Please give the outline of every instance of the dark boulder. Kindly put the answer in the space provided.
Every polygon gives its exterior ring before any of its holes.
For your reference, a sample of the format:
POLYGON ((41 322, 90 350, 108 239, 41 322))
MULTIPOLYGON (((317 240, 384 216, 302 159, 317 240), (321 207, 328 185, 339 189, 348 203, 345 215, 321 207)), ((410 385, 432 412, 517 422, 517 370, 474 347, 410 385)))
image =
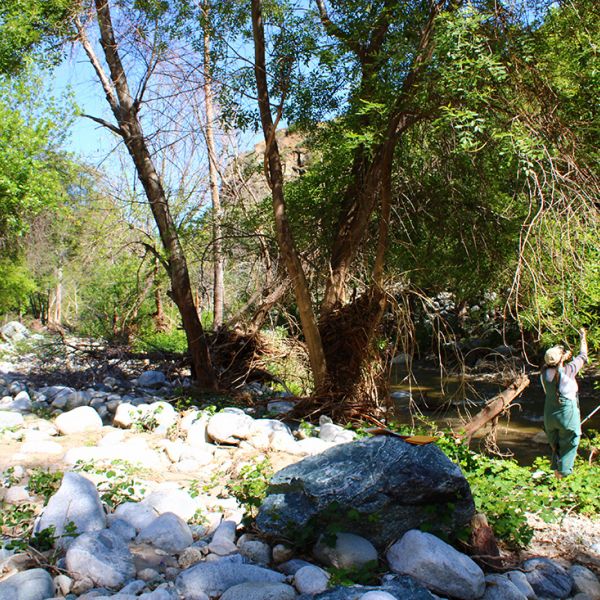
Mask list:
POLYGON ((406 531, 424 527, 433 532, 452 533, 468 523, 474 514, 474 505, 469 486, 458 466, 453 464, 434 443, 423 446, 411 445, 396 437, 379 436, 340 445, 291 465, 276 473, 271 480, 268 494, 261 507, 256 521, 259 529, 266 535, 281 536, 309 543, 330 526, 330 531, 343 526, 344 531, 364 536, 381 548, 398 540, 406 531))

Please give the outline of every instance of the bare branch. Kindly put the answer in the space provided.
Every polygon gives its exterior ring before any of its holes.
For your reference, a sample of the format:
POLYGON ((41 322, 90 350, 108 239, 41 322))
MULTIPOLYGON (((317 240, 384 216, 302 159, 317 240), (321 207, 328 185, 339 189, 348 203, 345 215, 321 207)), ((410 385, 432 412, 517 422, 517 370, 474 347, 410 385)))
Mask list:
POLYGON ((114 133, 122 137, 123 136, 123 132, 120 128, 101 118, 92 115, 86 114, 81 114, 81 116, 89 119, 112 131, 114 133))

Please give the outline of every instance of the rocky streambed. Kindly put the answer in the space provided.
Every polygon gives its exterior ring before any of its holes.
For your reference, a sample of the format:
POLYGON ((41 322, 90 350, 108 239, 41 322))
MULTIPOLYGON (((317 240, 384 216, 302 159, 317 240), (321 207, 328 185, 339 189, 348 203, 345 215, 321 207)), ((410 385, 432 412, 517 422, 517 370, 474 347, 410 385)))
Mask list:
POLYGON ((577 553, 584 549, 588 566, 600 557, 600 526, 572 517, 569 525, 551 530, 540 525, 534 548, 536 555, 525 554, 508 570, 484 569, 471 558, 420 527, 443 535, 469 522, 474 510, 467 484, 459 470, 434 446, 413 446, 395 438, 380 437, 356 440, 354 433, 324 419, 314 430, 289 427, 284 421, 291 401, 281 398, 259 403, 265 391, 253 385, 246 391, 257 399, 253 409, 227 408, 220 411, 178 407, 170 399, 187 381, 138 364, 83 385, 44 384, 39 357, 16 356, 0 365, 0 426, 1 518, 4 548, 0 549, 0 600, 45 600, 49 598, 135 600, 276 600, 317 598, 323 600, 449 599, 600 598, 600 584, 595 572, 577 561, 577 553), (255 501, 272 472, 270 493, 260 508, 255 501), (352 578, 370 581, 368 585, 351 584, 352 578))

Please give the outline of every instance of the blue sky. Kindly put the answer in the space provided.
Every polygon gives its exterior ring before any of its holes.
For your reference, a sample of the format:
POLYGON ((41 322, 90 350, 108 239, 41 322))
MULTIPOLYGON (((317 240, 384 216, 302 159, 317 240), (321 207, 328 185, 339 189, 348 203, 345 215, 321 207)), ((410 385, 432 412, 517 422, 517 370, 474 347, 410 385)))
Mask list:
MULTIPOLYGON (((51 79, 49 83, 56 93, 64 92, 70 89, 81 112, 112 120, 103 92, 92 68, 86 57, 79 47, 75 47, 58 68, 50 75, 51 79)), ((66 150, 81 156, 85 161, 95 165, 103 163, 116 143, 114 136, 104 128, 85 117, 77 117, 71 129, 71 134, 66 141, 66 150)))

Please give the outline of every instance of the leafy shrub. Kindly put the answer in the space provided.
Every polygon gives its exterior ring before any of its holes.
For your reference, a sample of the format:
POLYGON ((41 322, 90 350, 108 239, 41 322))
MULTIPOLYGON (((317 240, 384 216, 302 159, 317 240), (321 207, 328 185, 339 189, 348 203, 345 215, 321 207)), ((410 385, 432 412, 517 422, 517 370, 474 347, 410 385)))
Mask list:
POLYGON ((43 497, 45 506, 47 504, 51 496, 57 491, 61 484, 63 476, 63 471, 50 472, 48 469, 37 468, 32 471, 26 488, 32 493, 43 497))
POLYGON ((185 353, 187 350, 187 339, 184 331, 178 329, 170 332, 160 332, 150 331, 141 333, 133 344, 133 348, 138 351, 146 352, 155 351, 159 351, 177 353, 185 353))
POLYGON ((115 460, 107 467, 98 466, 91 462, 78 461, 75 468, 92 474, 103 476, 105 479, 99 481, 96 485, 101 498, 108 506, 114 509, 121 504, 127 502, 136 502, 142 499, 146 490, 134 479, 134 475, 139 474, 140 470, 126 461, 119 460, 115 460))
POLYGON ((246 515, 252 518, 256 516, 259 507, 266 496, 268 486, 268 482, 272 474, 272 468, 268 459, 252 464, 246 465, 241 468, 237 479, 228 484, 228 488, 231 493, 246 509, 246 515))

